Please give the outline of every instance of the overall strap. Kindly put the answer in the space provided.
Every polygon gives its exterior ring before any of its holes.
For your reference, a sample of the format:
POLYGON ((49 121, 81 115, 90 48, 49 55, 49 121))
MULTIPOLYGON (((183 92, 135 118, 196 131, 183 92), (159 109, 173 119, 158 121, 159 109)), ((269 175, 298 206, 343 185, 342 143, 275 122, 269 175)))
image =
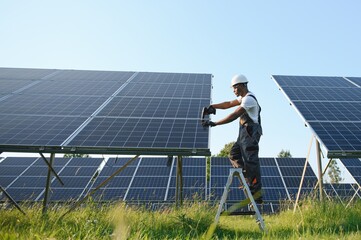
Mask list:
POLYGON ((261 125, 261 114, 260 116, 261 111, 261 107, 258 102, 258 101, 254 95, 248 93, 247 96, 249 96, 255 99, 255 101, 256 101, 259 108, 259 110, 258 115, 259 113, 258 120, 259 124, 261 125))

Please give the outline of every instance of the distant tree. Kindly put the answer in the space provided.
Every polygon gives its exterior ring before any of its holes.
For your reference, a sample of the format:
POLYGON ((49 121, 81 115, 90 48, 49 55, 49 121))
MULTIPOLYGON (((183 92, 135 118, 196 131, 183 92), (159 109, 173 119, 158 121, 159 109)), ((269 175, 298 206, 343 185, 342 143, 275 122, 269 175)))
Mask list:
POLYGON ((277 157, 280 158, 291 158, 292 156, 289 150, 284 150, 282 149, 280 153, 279 153, 277 157))
POLYGON ((69 153, 63 155, 65 156, 62 157, 67 158, 87 158, 90 156, 87 154, 67 154, 69 153))
POLYGON ((233 145, 236 142, 231 142, 226 144, 225 144, 223 148, 216 156, 217 157, 228 157, 231 149, 233 145))
POLYGON ((328 175, 330 179, 330 183, 333 184, 337 184, 341 181, 343 180, 341 176, 341 172, 337 163, 335 159, 332 159, 329 166, 328 171, 328 175))

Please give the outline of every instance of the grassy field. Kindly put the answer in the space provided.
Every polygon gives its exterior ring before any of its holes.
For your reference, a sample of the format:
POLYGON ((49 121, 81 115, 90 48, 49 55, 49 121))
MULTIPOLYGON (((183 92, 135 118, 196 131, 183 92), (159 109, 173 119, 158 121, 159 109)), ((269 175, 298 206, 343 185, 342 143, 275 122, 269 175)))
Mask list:
MULTIPOLYGON (((114 203, 110 205, 100 205, 89 201, 85 206, 74 211, 60 219, 61 215, 66 212, 67 207, 61 206, 54 206, 49 210, 47 215, 42 216, 41 205, 22 205, 28 216, 21 214, 18 210, 13 208, 0 210, 0 239, 207 239, 206 234, 214 220, 216 212, 216 207, 209 207, 206 202, 198 203, 185 203, 183 207, 177 209, 172 207, 156 211, 151 211, 138 207, 128 207, 122 203, 114 203)), ((356 239, 361 239, 361 234, 359 230, 361 226, 361 201, 357 202, 347 209, 341 203, 331 202, 321 203, 317 201, 308 200, 303 202, 301 208, 295 214, 290 210, 274 215, 264 216, 268 233, 261 233, 254 219, 249 216, 235 216, 221 217, 219 224, 212 234, 210 239, 356 239)))

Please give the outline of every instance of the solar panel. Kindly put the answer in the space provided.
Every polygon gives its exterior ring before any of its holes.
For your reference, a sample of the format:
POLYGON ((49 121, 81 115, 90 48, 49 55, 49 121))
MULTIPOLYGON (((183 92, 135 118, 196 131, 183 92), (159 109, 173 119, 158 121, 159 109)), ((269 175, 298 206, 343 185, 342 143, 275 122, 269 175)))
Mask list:
POLYGON ((211 74, 205 74, 102 71, 34 69, 16 69, 0 68, 0 79, 1 83, 0 98, 0 107, 2 111, 0 118, 0 151, 43 152, 70 153, 107 153, 169 155, 177 155, 198 156, 210 155, 209 144, 209 129, 201 126, 199 120, 199 113, 201 108, 210 104, 211 90, 211 74))
POLYGON ((288 76, 272 75, 273 78, 289 99, 297 110, 312 129, 317 137, 327 149, 327 157, 332 158, 342 158, 361 155, 361 93, 360 78, 346 77, 321 77, 299 76, 288 76))
POLYGON ((361 185, 361 160, 356 158, 352 159, 341 159, 341 161, 352 176, 359 185, 361 185))
MULTIPOLYGON (((38 158, 22 158, 18 159, 14 158, 14 159, 3 161, 0 165, 6 167, 0 169, 18 169, 14 172, 10 170, 14 175, 8 175, 1 173, 0 175, 6 179, 13 179, 8 185, 9 194, 17 201, 30 200, 38 200, 42 199, 44 194, 48 171, 48 167, 42 159, 38 158)), ((98 158, 54 158, 53 167, 59 175, 66 186, 60 185, 59 181, 55 179, 54 174, 51 180, 52 184, 51 186, 50 201, 65 201, 80 197, 80 193, 82 193, 88 184, 102 160, 98 158)))
MULTIPOLYGON (((275 158, 278 165, 288 192, 292 200, 296 199, 300 184, 302 175, 303 174, 304 166, 306 159, 304 158, 275 158)), ((312 192, 315 185, 318 180, 309 163, 307 163, 306 170, 303 182, 301 188, 301 198, 308 196, 312 192)))

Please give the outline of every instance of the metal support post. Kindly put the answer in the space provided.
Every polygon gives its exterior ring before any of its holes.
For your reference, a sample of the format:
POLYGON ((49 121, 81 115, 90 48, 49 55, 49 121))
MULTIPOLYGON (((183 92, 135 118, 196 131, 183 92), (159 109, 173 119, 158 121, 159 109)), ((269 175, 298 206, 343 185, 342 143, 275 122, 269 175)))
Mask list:
POLYGON ((182 156, 178 156, 177 159, 177 167, 176 184, 176 197, 175 195, 176 206, 178 207, 183 204, 183 184, 182 167, 182 156))
POLYGON ((48 167, 53 173, 58 180, 61 184, 63 187, 64 185, 64 183, 63 182, 56 172, 52 166, 48 161, 45 156, 41 153, 40 154, 42 158, 48 166, 48 167))
POLYGON ((49 163, 50 165, 48 169, 47 180, 46 185, 44 198, 43 203, 43 208, 42 213, 45 214, 47 210, 47 206, 49 199, 49 191, 51 183, 51 179, 52 167, 55 156, 55 153, 51 153, 50 157, 50 161, 49 163))
POLYGON ((295 212, 298 205, 298 203, 302 187, 307 167, 307 162, 308 164, 311 149, 313 141, 313 137, 314 138, 312 135, 310 142, 308 152, 304 166, 304 167, 300 183, 294 207, 294 212, 295 212))
POLYGON ((19 211, 25 215, 27 214, 20 208, 20 207, 16 202, 11 196, 12 195, 9 195, 5 189, 0 185, 0 191, 2 191, 5 195, 12 203, 19 211))
POLYGON ((318 140, 316 140, 316 151, 317 159, 318 171, 319 193, 319 198, 321 202, 323 199, 323 179, 322 166, 321 155, 320 144, 318 140))

